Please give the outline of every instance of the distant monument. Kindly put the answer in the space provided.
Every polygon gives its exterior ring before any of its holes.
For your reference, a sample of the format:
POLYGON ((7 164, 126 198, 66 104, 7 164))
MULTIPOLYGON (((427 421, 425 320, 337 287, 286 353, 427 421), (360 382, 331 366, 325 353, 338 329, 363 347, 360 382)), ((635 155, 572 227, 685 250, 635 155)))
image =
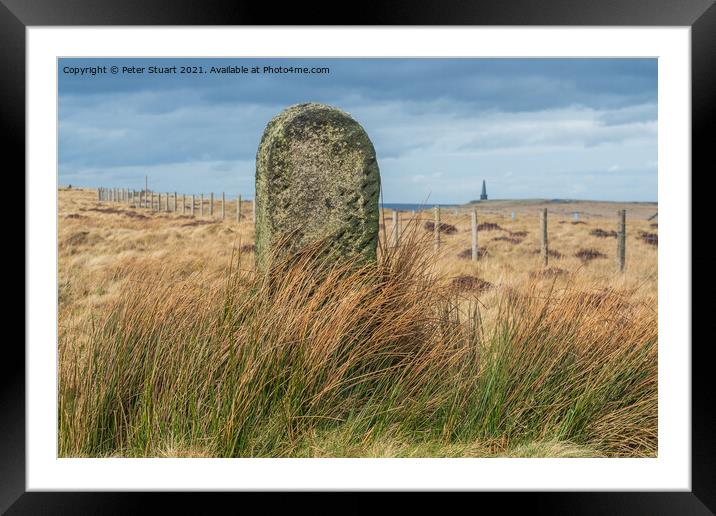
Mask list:
POLYGON ((482 185, 482 190, 480 198, 481 201, 486 200, 488 200, 488 196, 486 190, 486 183, 484 179, 482 185))
POLYGON ((345 257, 357 257, 363 261, 375 261, 378 243, 380 175, 374 147, 364 129, 349 114, 330 106, 314 103, 293 105, 280 113, 268 123, 260 143, 256 159, 256 259, 260 268, 267 260, 276 242, 284 235, 291 235, 281 251, 289 253, 322 238, 328 238, 330 249, 345 257))

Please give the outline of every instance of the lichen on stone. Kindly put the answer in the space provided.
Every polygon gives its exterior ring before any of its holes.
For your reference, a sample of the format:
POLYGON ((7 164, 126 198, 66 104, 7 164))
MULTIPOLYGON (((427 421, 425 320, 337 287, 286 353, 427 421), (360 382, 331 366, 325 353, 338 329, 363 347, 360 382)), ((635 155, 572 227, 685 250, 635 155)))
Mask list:
POLYGON ((330 106, 314 103, 293 105, 280 113, 269 122, 261 139, 256 158, 256 264, 262 266, 273 252, 277 242, 283 242, 279 253, 289 253, 316 241, 325 240, 330 250, 343 257, 363 260, 375 260, 378 237, 380 176, 374 147, 364 129, 349 114, 330 106), (287 244, 286 235, 291 235, 287 244))

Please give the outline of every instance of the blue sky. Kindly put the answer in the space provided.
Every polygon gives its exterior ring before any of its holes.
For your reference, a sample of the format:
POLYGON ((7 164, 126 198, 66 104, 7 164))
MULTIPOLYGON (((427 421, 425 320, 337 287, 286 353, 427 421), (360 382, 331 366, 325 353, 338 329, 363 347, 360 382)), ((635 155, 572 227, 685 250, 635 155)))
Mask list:
POLYGON ((330 104, 345 110, 363 125, 376 148, 385 202, 463 203, 479 197, 481 182, 485 178, 490 198, 559 198, 634 201, 657 201, 657 61, 653 59, 60 59, 59 64, 59 184, 142 188, 146 173, 154 190, 186 193, 219 192, 253 198, 255 155, 264 127, 273 116, 289 105, 310 101, 330 104), (215 66, 274 66, 329 67, 329 74, 252 73, 244 74, 149 74, 148 66, 215 66), (69 67, 81 68, 107 65, 107 74, 79 75, 64 72, 69 67), (112 66, 145 66, 144 73, 109 73, 112 66))

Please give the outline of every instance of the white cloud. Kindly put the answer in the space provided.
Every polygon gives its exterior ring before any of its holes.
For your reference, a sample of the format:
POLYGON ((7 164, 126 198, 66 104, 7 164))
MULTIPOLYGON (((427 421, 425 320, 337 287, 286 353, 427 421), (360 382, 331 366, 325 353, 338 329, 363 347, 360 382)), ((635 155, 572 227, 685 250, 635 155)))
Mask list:
MULTIPOLYGON (((427 198, 440 203, 465 202, 478 197, 484 177, 491 198, 528 197, 558 198, 579 195, 604 199, 621 197, 636 200, 656 200, 657 122, 649 119, 651 104, 603 111, 579 105, 529 112, 478 111, 456 101, 439 98, 429 101, 386 100, 366 102, 356 95, 337 105, 351 113, 365 128, 377 149, 385 202, 421 202, 427 198)), ((177 90, 160 94, 148 92, 97 95, 83 104, 73 97, 64 100, 60 125, 61 147, 60 182, 74 185, 140 187, 147 172, 160 190, 187 192, 225 191, 253 195, 256 150, 266 123, 285 106, 248 103, 206 103, 189 91, 177 90)))

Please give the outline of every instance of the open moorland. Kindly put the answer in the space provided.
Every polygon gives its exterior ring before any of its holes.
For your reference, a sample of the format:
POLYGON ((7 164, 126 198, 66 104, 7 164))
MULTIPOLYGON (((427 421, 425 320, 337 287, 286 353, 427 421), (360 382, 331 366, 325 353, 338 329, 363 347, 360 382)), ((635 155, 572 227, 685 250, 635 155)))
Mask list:
POLYGON ((235 202, 228 202, 224 220, 217 200, 212 215, 148 210, 125 203, 98 202, 96 190, 60 188, 58 222, 59 448, 61 456, 303 457, 508 456, 532 457, 655 456, 657 452, 657 273, 658 225, 656 204, 552 201, 488 201, 477 204, 479 260, 471 260, 471 207, 441 209, 440 250, 433 250, 433 211, 400 212, 400 240, 392 241, 392 211, 383 210, 378 264, 356 269, 349 264, 326 264, 317 249, 308 249, 289 264, 279 263, 266 275, 254 271, 252 205, 244 202, 241 220, 236 221, 235 202), (627 209, 626 267, 621 274, 615 260, 618 209, 627 209), (545 268, 540 258, 539 211, 548 208, 550 261, 545 268))

